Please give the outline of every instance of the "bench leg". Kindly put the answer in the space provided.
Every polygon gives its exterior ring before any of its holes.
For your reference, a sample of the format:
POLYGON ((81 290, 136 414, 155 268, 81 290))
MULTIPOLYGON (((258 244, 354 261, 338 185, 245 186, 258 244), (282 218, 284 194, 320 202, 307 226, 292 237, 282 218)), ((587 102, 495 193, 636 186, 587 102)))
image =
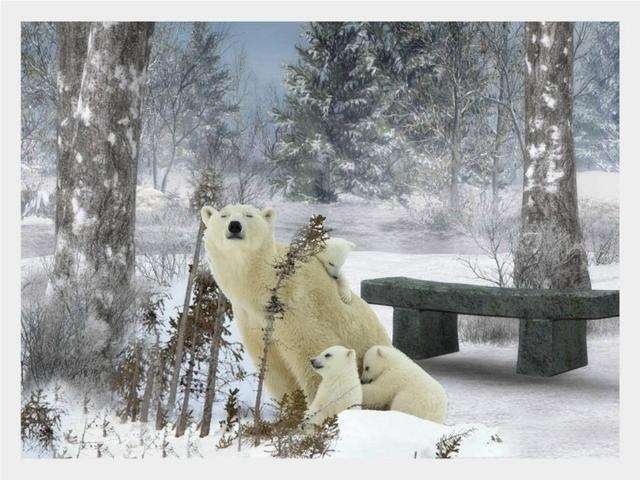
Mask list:
POLYGON ((525 320, 521 319, 519 326, 519 342, 517 366, 516 373, 534 376, 551 376, 588 365, 586 337, 586 320, 525 320))
POLYGON ((393 345, 411 358, 417 360, 455 352, 459 351, 457 313, 407 309, 403 308, 394 308, 393 319, 393 345))

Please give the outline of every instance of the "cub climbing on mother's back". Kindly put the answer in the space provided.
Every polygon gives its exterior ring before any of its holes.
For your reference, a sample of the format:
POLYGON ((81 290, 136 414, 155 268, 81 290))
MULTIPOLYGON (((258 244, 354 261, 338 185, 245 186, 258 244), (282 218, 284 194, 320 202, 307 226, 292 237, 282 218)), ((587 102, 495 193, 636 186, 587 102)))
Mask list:
POLYGON ((392 347, 384 346, 373 346, 366 353, 363 360, 362 383, 363 407, 377 409, 385 408, 406 413, 428 420, 440 423, 445 421, 447 406, 447 398, 443 387, 431 376, 412 360, 400 351, 392 347))

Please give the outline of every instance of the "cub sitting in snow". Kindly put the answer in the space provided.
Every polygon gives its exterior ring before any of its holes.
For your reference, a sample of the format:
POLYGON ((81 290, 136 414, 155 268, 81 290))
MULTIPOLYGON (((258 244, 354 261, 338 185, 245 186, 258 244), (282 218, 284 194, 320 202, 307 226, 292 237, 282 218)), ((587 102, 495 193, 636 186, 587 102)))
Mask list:
POLYGON ((325 268, 329 275, 337 281, 338 291, 340 297, 343 302, 347 304, 351 302, 352 294, 348 282, 342 273, 341 269, 345 262, 347 255, 355 248, 355 244, 344 239, 340 238, 331 238, 326 241, 325 247, 317 256, 325 268))
POLYGON ((310 359, 312 367, 322 378, 314 399, 308 409, 306 417, 313 424, 320 425, 326 418, 336 415, 345 409, 360 409, 362 402, 362 388, 358 374, 355 350, 338 345, 327 348, 317 356, 310 359))
POLYGON ((443 423, 446 417, 447 403, 446 395, 442 386, 418 365, 403 353, 395 348, 386 346, 372 346, 363 357, 362 384, 363 407, 377 409, 385 408, 410 414, 434 422, 443 423))

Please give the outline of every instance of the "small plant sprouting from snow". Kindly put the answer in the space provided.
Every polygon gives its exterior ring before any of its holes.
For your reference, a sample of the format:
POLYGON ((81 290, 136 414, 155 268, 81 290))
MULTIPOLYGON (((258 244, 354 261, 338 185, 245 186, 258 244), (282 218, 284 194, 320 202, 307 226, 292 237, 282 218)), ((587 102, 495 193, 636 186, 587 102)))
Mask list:
POLYGON ((464 431, 442 436, 436 445, 436 458, 448 459, 458 455, 463 439, 470 435, 476 429, 472 428, 464 431))

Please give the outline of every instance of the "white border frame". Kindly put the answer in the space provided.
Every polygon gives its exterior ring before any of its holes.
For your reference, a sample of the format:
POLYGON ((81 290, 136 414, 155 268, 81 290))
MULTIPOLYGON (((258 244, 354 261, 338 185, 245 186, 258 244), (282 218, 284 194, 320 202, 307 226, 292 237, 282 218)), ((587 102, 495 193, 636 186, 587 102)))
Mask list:
MULTIPOLYGON (((638 463, 634 442, 638 434, 638 374, 634 366, 639 365, 640 295, 630 293, 638 261, 638 213, 640 170, 640 133, 638 90, 640 83, 640 9, 637 2, 514 2, 451 1, 445 2, 409 1, 386 2, 374 1, 307 1, 162 2, 156 1, 97 2, 83 1, 2 2, 2 40, 2 116, 0 162, 2 233, 1 341, 2 377, 1 412, 2 478, 32 478, 36 476, 68 478, 109 478, 122 473, 132 478, 175 478, 191 476, 211 477, 225 475, 261 477, 267 474, 326 479, 328 475, 377 477, 412 476, 418 477, 487 475, 493 477, 538 478, 542 475, 623 476, 626 468, 638 463), (621 363, 621 460, 542 460, 510 459, 439 461, 333 461, 323 462, 255 460, 238 461, 158 460, 115 461, 101 460, 99 466, 88 460, 63 461, 22 459, 19 430, 20 386, 19 380, 20 276, 20 223, 19 204, 20 188, 19 149, 20 127, 20 21, 45 20, 258 21, 357 20, 355 19, 436 21, 441 20, 483 21, 498 20, 521 21, 525 20, 620 21, 621 47, 621 173, 620 177, 621 201, 621 308, 622 316, 620 337, 621 363)), ((553 438, 540 438, 541 442, 554 442, 553 438)))

